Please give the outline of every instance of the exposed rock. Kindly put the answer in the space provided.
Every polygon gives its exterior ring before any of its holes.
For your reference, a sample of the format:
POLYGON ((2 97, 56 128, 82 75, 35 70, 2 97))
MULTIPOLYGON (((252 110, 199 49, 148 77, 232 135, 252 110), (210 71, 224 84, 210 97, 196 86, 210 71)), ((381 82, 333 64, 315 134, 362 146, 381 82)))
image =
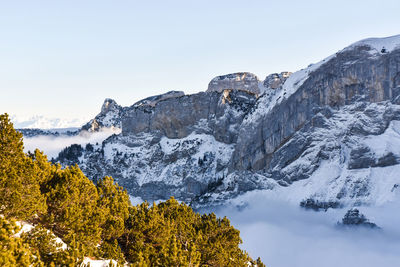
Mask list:
POLYGON ((358 209, 354 208, 347 211, 343 218, 341 223, 338 223, 338 225, 347 226, 362 226, 370 228, 379 228, 376 224, 369 221, 364 215, 360 213, 358 209))
POLYGON ((328 202, 321 202, 317 200, 311 199, 313 198, 309 198, 300 202, 300 206, 307 209, 311 209, 315 211, 319 211, 322 210, 326 211, 330 208, 338 208, 342 206, 337 202, 330 201, 328 202))
POLYGON ((375 165, 375 157, 368 147, 357 147, 350 152, 350 157, 348 167, 348 169, 355 169, 366 168, 371 167, 375 165))
POLYGON ((136 107, 143 106, 147 105, 153 107, 159 102, 167 99, 180 97, 185 95, 184 92, 180 91, 169 91, 167 93, 150 97, 147 98, 139 101, 132 106, 136 107))
POLYGON ((240 90, 249 92, 257 95, 260 93, 259 86, 259 81, 256 75, 248 72, 240 72, 214 77, 210 82, 208 86, 207 92, 221 92, 225 90, 240 90))
POLYGON ((364 147, 358 147, 354 149, 350 152, 350 157, 348 165, 348 169, 357 169, 375 167, 381 167, 392 166, 400 163, 397 156, 396 158, 392 151, 381 157, 377 157, 374 153, 372 153, 368 147, 362 146, 364 147))
POLYGON ((375 164, 374 167, 383 167, 392 166, 400 163, 398 157, 397 157, 392 153, 394 152, 390 152, 384 156, 379 158, 375 164))
POLYGON ((133 106, 127 109, 125 115, 122 119, 122 131, 123 135, 137 134, 142 133, 153 133, 170 138, 184 138, 194 131, 213 135, 217 140, 228 144, 236 141, 238 129, 245 115, 249 112, 256 102, 256 96, 245 91, 234 91, 226 93, 211 92, 207 93, 202 93, 174 98, 168 98, 154 106, 133 106))
MULTIPOLYGON (((256 121, 252 120, 252 126, 255 130, 249 131, 248 128, 242 127, 243 132, 239 132, 237 147, 232 159, 232 169, 243 170, 251 169, 255 171, 273 168, 271 161, 276 151, 286 143, 297 132, 305 126, 319 111, 319 107, 328 106, 335 109, 361 101, 368 103, 374 103, 387 100, 392 101, 397 95, 392 82, 399 72, 398 62, 400 58, 400 50, 394 50, 393 52, 376 57, 371 55, 368 47, 353 47, 355 48, 338 53, 300 80, 304 82, 290 95, 291 90, 287 89, 285 98, 285 86, 299 75, 294 72, 285 83, 281 95, 277 100, 275 105, 267 112, 260 112, 264 115, 256 121)), ((265 109, 265 106, 258 106, 259 109, 265 109)), ((388 126, 384 124, 383 129, 388 126)))
POLYGON ((123 115, 123 108, 119 105, 112 99, 105 99, 105 100, 101 108, 101 112, 93 119, 88 122, 87 124, 82 127, 82 129, 91 132, 97 131, 103 128, 109 128, 113 127, 117 128, 121 128, 121 118, 123 115))
POLYGON ((292 73, 290 72, 282 72, 280 73, 275 73, 268 75, 265 79, 263 83, 264 87, 267 88, 274 89, 281 88, 284 83, 289 77, 292 73))

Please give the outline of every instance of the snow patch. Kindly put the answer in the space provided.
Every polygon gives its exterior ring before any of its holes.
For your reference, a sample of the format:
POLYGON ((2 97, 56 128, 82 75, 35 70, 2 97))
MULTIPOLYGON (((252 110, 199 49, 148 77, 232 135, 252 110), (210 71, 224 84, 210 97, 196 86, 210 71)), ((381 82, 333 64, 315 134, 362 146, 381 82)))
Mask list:
POLYGON ((351 49, 355 47, 363 46, 367 46, 371 47, 374 51, 374 53, 389 53, 399 48, 400 48, 400 35, 394 35, 396 36, 392 36, 383 38, 370 38, 359 41, 353 44, 347 48, 345 49, 351 49))
MULTIPOLYGON (((27 233, 31 231, 35 228, 35 226, 29 223, 22 221, 16 221, 16 225, 21 228, 18 232, 13 235, 13 237, 20 238, 23 233, 27 233)), ((52 233, 50 234, 54 237, 55 243, 60 245, 59 250, 66 250, 68 247, 66 243, 60 238, 55 235, 49 230, 47 230, 47 233, 52 233)))
POLYGON ((31 231, 34 227, 33 225, 23 221, 16 221, 16 225, 21 228, 19 231, 20 232, 15 233, 14 236, 15 237, 19 238, 23 233, 26 233, 31 231))
POLYGON ((114 260, 107 260, 109 259, 103 260, 95 260, 88 257, 85 257, 83 261, 80 266, 82 267, 86 266, 95 267, 104 267, 117 266, 117 262, 114 260))
POLYGON ((368 136, 364 141, 364 144, 368 146, 376 155, 381 157, 386 155, 390 152, 396 155, 400 156, 400 121, 392 121, 389 126, 383 134, 379 135, 368 136))
POLYGON ((234 145, 229 145, 219 142, 215 140, 214 136, 205 134, 199 134, 193 133, 188 136, 184 138, 180 139, 170 139, 166 137, 163 137, 160 142, 161 148, 164 153, 168 155, 172 153, 184 149, 186 149, 190 146, 194 146, 192 147, 198 151, 191 157, 197 159, 203 157, 208 152, 215 152, 218 159, 222 160, 224 163, 228 162, 234 149, 234 145))

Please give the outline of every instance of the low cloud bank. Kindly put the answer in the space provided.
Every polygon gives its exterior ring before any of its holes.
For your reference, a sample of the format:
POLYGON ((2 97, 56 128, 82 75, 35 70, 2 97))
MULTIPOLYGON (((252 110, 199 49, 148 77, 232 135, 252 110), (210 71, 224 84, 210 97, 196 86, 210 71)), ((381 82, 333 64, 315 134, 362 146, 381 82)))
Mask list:
MULTIPOLYGON (((217 209, 210 210, 206 212, 214 211, 218 216, 227 216, 235 227, 240 230, 243 241, 242 248, 248 251, 253 258, 260 256, 266 265, 270 267, 285 267, 289 266, 306 267, 348 267, 361 266, 365 267, 386 266, 399 266, 400 254, 400 195, 393 201, 379 206, 357 207, 370 221, 377 224, 382 230, 363 228, 347 228, 339 227, 335 224, 342 219, 348 209, 330 209, 326 212, 317 212, 305 210, 299 207, 298 203, 288 201, 290 192, 254 191, 245 194, 231 201, 231 203, 217 209)), ((118 132, 111 129, 106 129, 100 132, 83 134, 70 137, 66 136, 60 137, 41 136, 24 139, 25 151, 33 151, 36 147, 44 151, 50 159, 57 156, 62 149, 72 144, 99 143, 111 135, 118 132)), ((131 197, 132 204, 138 204, 143 201, 138 197, 131 197)))
POLYGON ((231 204, 215 211, 218 216, 227 216, 235 227, 240 230, 243 241, 242 248, 248 251, 252 257, 260 256, 266 265, 270 267, 302 266, 311 267, 347 267, 361 266, 365 267, 386 266, 399 266, 400 258, 400 215, 397 211, 400 207, 400 200, 378 207, 359 207, 359 210, 382 229, 380 230, 356 227, 345 228, 335 225, 346 213, 347 209, 328 210, 327 212, 320 212, 308 211, 290 203, 268 197, 268 192, 252 192, 238 199, 231 204))
POLYGON ((100 143, 111 135, 120 133, 120 129, 105 128, 100 131, 92 133, 88 132, 82 132, 78 135, 74 136, 37 136, 29 138, 24 138, 24 152, 33 151, 37 148, 42 151, 47 155, 49 159, 57 157, 59 152, 69 145, 76 144, 85 145, 88 143, 94 144, 96 143, 100 143))

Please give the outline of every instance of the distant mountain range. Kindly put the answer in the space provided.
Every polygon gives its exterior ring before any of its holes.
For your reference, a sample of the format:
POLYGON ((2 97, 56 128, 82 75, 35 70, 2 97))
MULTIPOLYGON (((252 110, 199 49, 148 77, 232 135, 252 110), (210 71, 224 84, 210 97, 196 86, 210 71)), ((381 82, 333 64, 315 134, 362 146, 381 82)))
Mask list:
POLYGON ((28 117, 22 117, 16 116, 11 115, 11 120, 13 123, 15 128, 20 129, 26 128, 47 129, 71 128, 77 128, 82 126, 85 122, 85 120, 79 119, 69 119, 50 118, 43 116, 39 115, 28 117))

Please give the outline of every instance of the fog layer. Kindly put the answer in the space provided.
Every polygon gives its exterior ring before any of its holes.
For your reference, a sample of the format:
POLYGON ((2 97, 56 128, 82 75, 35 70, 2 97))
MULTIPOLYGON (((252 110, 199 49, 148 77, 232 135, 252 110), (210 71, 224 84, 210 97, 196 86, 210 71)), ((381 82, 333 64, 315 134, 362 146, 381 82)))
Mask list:
POLYGON ((24 152, 33 151, 37 148, 42 151, 47 155, 49 159, 57 157, 58 153, 64 148, 73 144, 77 144, 84 145, 88 143, 100 143, 111 135, 119 132, 119 129, 107 129, 105 128, 100 131, 92 133, 88 132, 82 132, 78 135, 74 136, 37 136, 30 138, 24 138, 24 152))
POLYGON ((314 267, 361 266, 365 267, 386 266, 400 266, 400 225, 399 200, 379 207, 358 207, 358 209, 381 228, 381 230, 358 227, 341 227, 337 225, 348 209, 329 210, 326 212, 318 212, 305 210, 294 204, 269 197, 268 191, 249 193, 235 200, 230 204, 215 211, 218 216, 228 216, 234 226, 240 230, 243 241, 242 248, 248 251, 252 257, 260 256, 266 265, 270 267, 284 267, 295 266, 314 267))

